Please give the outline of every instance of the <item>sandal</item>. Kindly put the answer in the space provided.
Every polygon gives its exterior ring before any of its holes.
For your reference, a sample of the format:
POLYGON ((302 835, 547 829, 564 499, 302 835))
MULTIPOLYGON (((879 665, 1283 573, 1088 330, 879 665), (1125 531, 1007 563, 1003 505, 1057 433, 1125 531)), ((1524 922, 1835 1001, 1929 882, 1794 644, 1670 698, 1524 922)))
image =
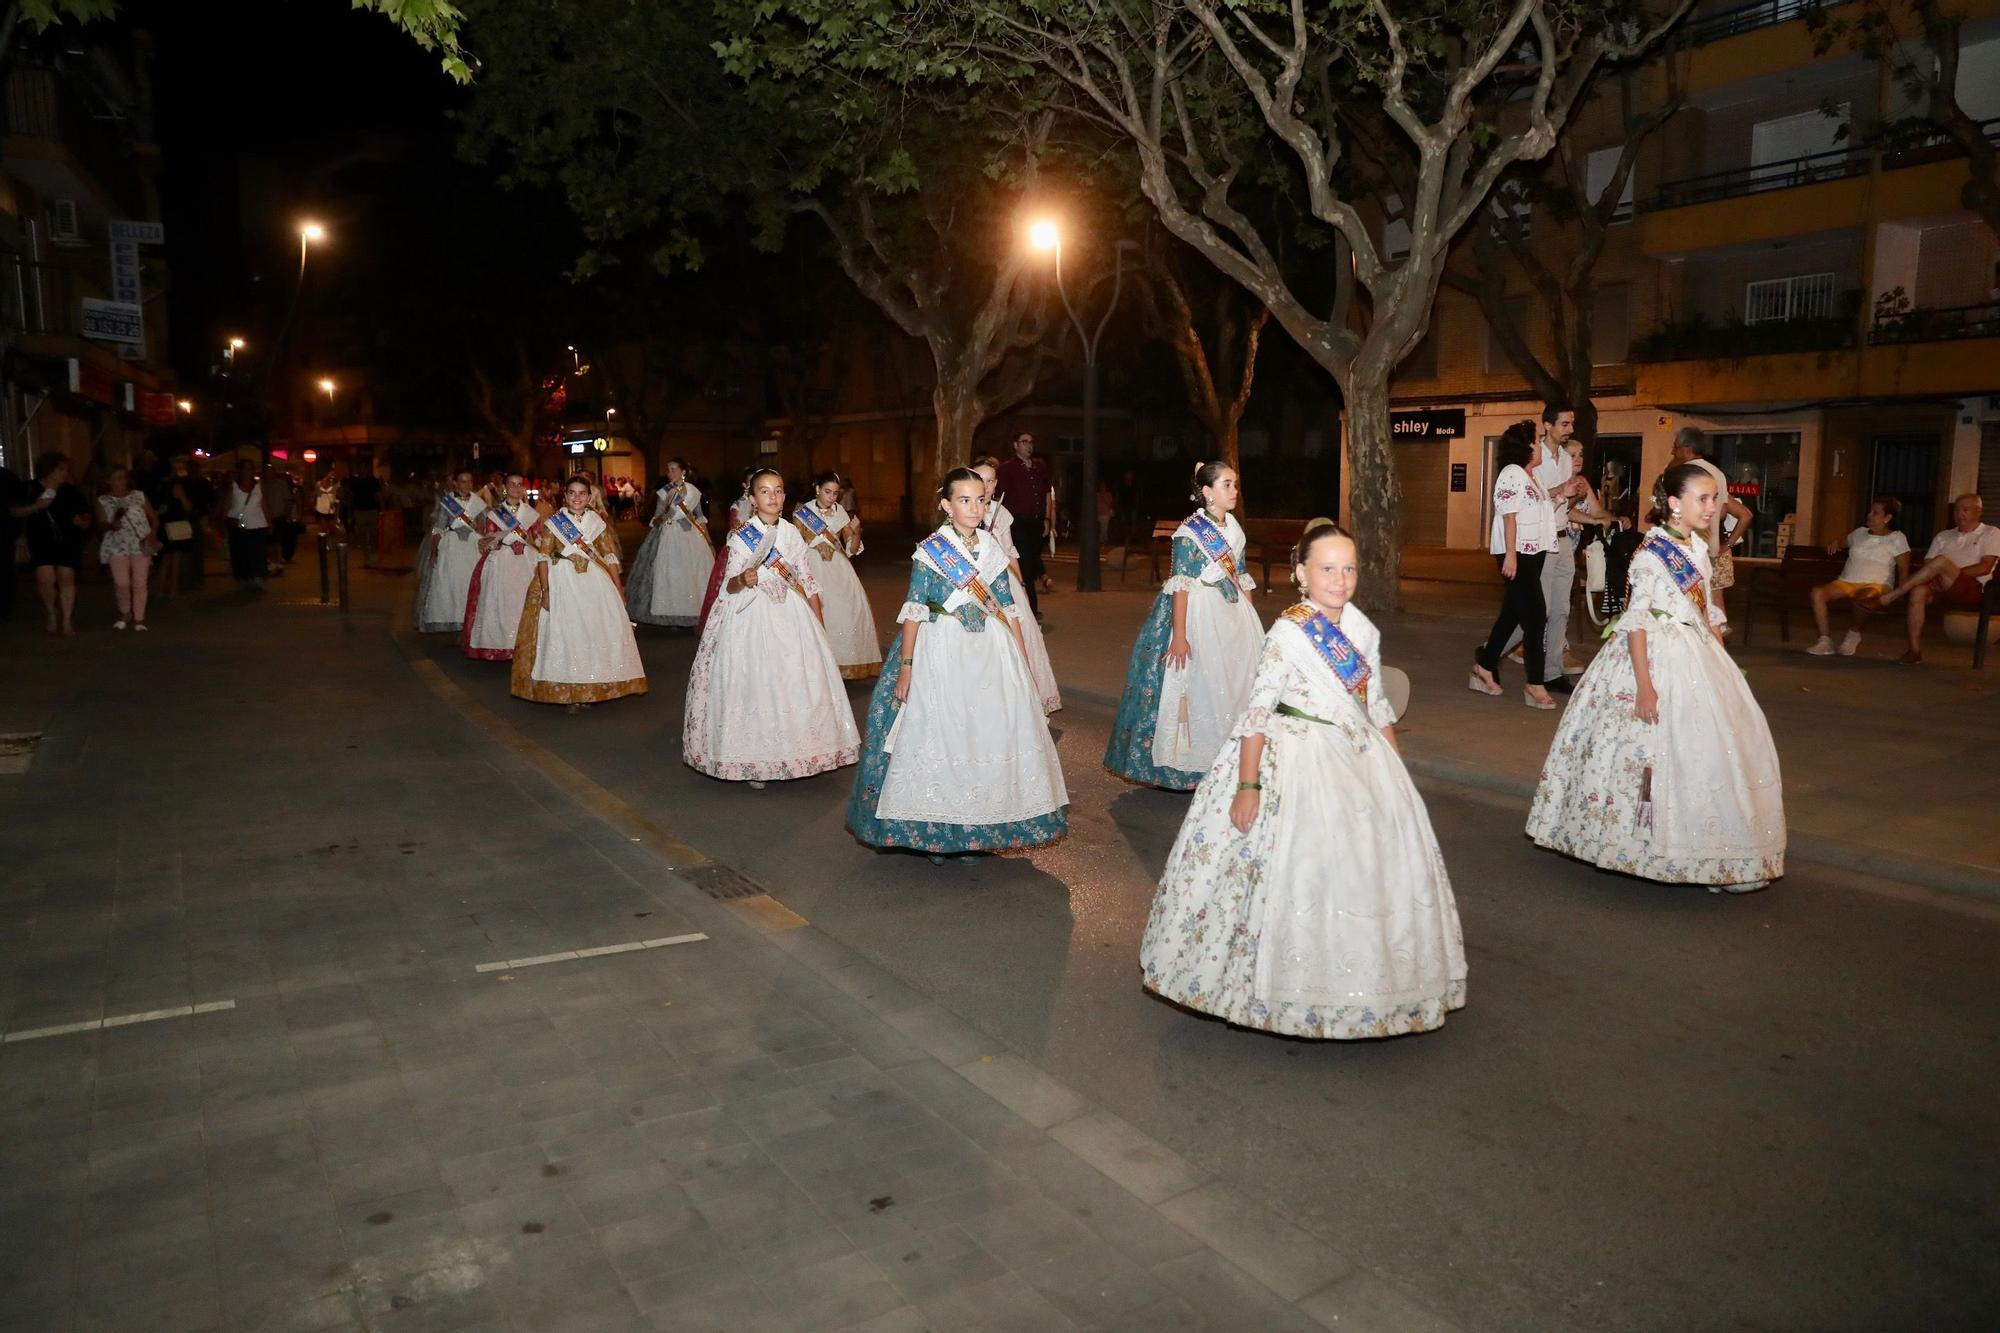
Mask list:
POLYGON ((1541 711, 1551 711, 1556 709, 1558 705, 1555 700, 1544 690, 1540 700, 1525 688, 1523 694, 1525 703, 1529 708, 1541 711))
POLYGON ((1501 695, 1504 691, 1490 673, 1484 672, 1482 668, 1475 666, 1468 680, 1468 688, 1475 692, 1494 697, 1501 695))

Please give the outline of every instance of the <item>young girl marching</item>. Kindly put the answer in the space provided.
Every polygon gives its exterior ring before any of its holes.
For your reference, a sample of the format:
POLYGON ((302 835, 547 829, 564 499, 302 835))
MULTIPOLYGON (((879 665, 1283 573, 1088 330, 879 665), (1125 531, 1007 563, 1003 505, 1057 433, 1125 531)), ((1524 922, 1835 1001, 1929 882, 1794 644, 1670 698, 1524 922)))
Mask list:
POLYGON ((1193 791, 1245 706, 1263 642, 1263 626, 1248 598, 1256 583, 1242 568, 1246 536, 1233 514, 1240 499, 1238 474, 1225 463, 1207 461, 1195 468, 1191 497, 1201 505, 1174 533, 1171 571, 1134 646, 1124 691, 1104 757, 1105 768, 1127 781, 1179 791, 1193 791))
POLYGON ((1652 526, 1629 564, 1627 604, 1607 642, 1585 672, 1556 733, 1528 819, 1527 832, 1536 843, 1601 867, 1661 882, 1703 884, 1713 892, 1754 892, 1783 874, 1786 832, 1778 757, 1764 716, 1715 629, 1722 620, 1707 598, 1711 559, 1702 535, 1721 505, 1713 475, 1695 463, 1669 467, 1656 489, 1652 526))
POLYGON ((843 678, 850 680, 871 679, 881 671, 882 659, 874 618, 851 558, 862 550, 859 521, 839 501, 843 479, 830 470, 815 478, 815 498, 795 511, 791 518, 813 559, 820 585, 825 627, 843 678))
POLYGON ((438 494, 430 532, 420 555, 415 605, 416 629, 425 633, 462 631, 472 573, 482 554, 477 541, 482 528, 480 516, 488 506, 474 491, 474 474, 469 470, 454 472, 448 489, 438 494))
POLYGON ((761 469, 754 467, 744 473, 741 484, 741 493, 728 510, 723 546, 715 552, 697 623, 697 633, 705 630, 726 574, 728 559, 728 538, 752 516, 754 506, 750 493, 751 480, 761 469))
POLYGON ((699 489, 688 482, 685 462, 677 457, 666 464, 666 482, 657 490, 648 532, 635 557, 626 590, 627 607, 634 622, 689 629, 695 627, 715 556, 702 512, 702 498, 699 489))
POLYGON ((803 777, 856 762, 860 736, 822 620, 821 588, 798 530, 784 520, 785 482, 775 470, 759 469, 749 479, 754 512, 726 541, 727 575, 700 641, 687 688, 683 738, 684 762, 704 774, 761 788, 768 781, 803 777))
POLYGON ((1399 756, 1390 705, 1380 684, 1380 632, 1350 601, 1357 583, 1355 543, 1327 519, 1313 522, 1294 551, 1294 577, 1305 599, 1283 612, 1264 639, 1247 708, 1202 779, 1166 864, 1140 948, 1145 986, 1167 1000, 1245 1027, 1307 1038, 1346 1039, 1394 1036, 1437 1028, 1465 999, 1467 969, 1454 897, 1427 812, 1399 756))
POLYGON ((572 713, 589 704, 647 692, 648 687, 619 583, 617 545, 603 516, 592 507, 592 486, 584 477, 573 477, 564 485, 561 508, 547 516, 531 536, 541 560, 523 606, 512 663, 511 693, 530 701, 565 704, 572 713))
MULTIPOLYGON (((1020 555, 1013 538, 1013 516, 997 496, 997 460, 985 455, 972 468, 985 482, 988 507, 985 528, 991 532, 1007 557, 1010 589, 1019 590, 1025 587, 1020 565, 1020 555)), ((1030 611, 1015 617, 1030 670, 1045 713, 1054 713, 1062 708, 1061 697, 1037 617, 1030 611)))
POLYGON ((916 547, 897 650, 886 664, 870 703, 862 761, 848 808, 848 828, 871 847, 923 850, 939 863, 952 854, 1032 848, 1066 837, 1068 796, 1056 750, 1016 632, 1016 606, 1005 554, 994 536, 979 529, 986 505, 984 481, 969 468, 949 472, 938 495, 948 522, 916 547))
POLYGON ((524 476, 513 474, 506 478, 503 489, 482 517, 487 533, 480 540, 481 556, 473 571, 460 643, 464 655, 479 660, 511 661, 528 590, 541 564, 540 554, 533 544, 534 530, 542 518, 527 496, 524 476))

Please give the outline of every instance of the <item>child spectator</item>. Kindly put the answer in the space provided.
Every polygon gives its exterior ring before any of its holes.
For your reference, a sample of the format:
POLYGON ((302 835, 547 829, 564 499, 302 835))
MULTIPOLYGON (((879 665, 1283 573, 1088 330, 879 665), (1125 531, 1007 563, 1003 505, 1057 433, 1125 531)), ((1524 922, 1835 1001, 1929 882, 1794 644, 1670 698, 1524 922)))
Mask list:
POLYGON ((1834 601, 1848 601, 1853 624, 1837 648, 1840 655, 1853 656, 1861 641, 1861 615, 1907 575, 1910 549, 1906 536, 1899 530, 1900 501, 1889 495, 1872 500, 1865 526, 1853 530, 1844 543, 1828 546, 1828 554, 1838 554, 1844 545, 1849 557, 1838 579, 1811 589, 1810 599, 1819 636, 1807 653, 1818 656, 1832 655, 1837 651, 1830 636, 1829 607, 1834 601))

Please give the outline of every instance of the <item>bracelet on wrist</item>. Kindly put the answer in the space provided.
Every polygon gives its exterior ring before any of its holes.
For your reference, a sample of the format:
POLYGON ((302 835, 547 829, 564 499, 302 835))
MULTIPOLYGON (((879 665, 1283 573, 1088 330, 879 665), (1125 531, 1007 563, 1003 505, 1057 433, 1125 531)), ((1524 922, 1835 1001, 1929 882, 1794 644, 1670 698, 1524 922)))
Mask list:
POLYGON ((1252 791, 1256 791, 1261 792, 1261 783, 1257 782, 1239 782, 1237 792, 1252 791))

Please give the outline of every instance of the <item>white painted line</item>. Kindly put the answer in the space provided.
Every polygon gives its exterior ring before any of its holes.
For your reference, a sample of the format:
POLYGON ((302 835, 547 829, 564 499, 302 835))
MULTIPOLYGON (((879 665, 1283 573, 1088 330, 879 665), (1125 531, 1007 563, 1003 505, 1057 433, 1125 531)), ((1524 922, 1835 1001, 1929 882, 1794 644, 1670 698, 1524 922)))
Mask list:
POLYGON ((4 1044, 157 1021, 173 1017, 190 1016, 235 1009, 235 1000, 222 1000, 108 1017, 80 1022, 6 1032, 0 1043, 4 1044))
POLYGON ((484 973, 535 966, 558 962, 586 959, 708 940, 708 936, 702 932, 565 951, 525 958, 480 963, 475 965, 475 973, 484 973))

